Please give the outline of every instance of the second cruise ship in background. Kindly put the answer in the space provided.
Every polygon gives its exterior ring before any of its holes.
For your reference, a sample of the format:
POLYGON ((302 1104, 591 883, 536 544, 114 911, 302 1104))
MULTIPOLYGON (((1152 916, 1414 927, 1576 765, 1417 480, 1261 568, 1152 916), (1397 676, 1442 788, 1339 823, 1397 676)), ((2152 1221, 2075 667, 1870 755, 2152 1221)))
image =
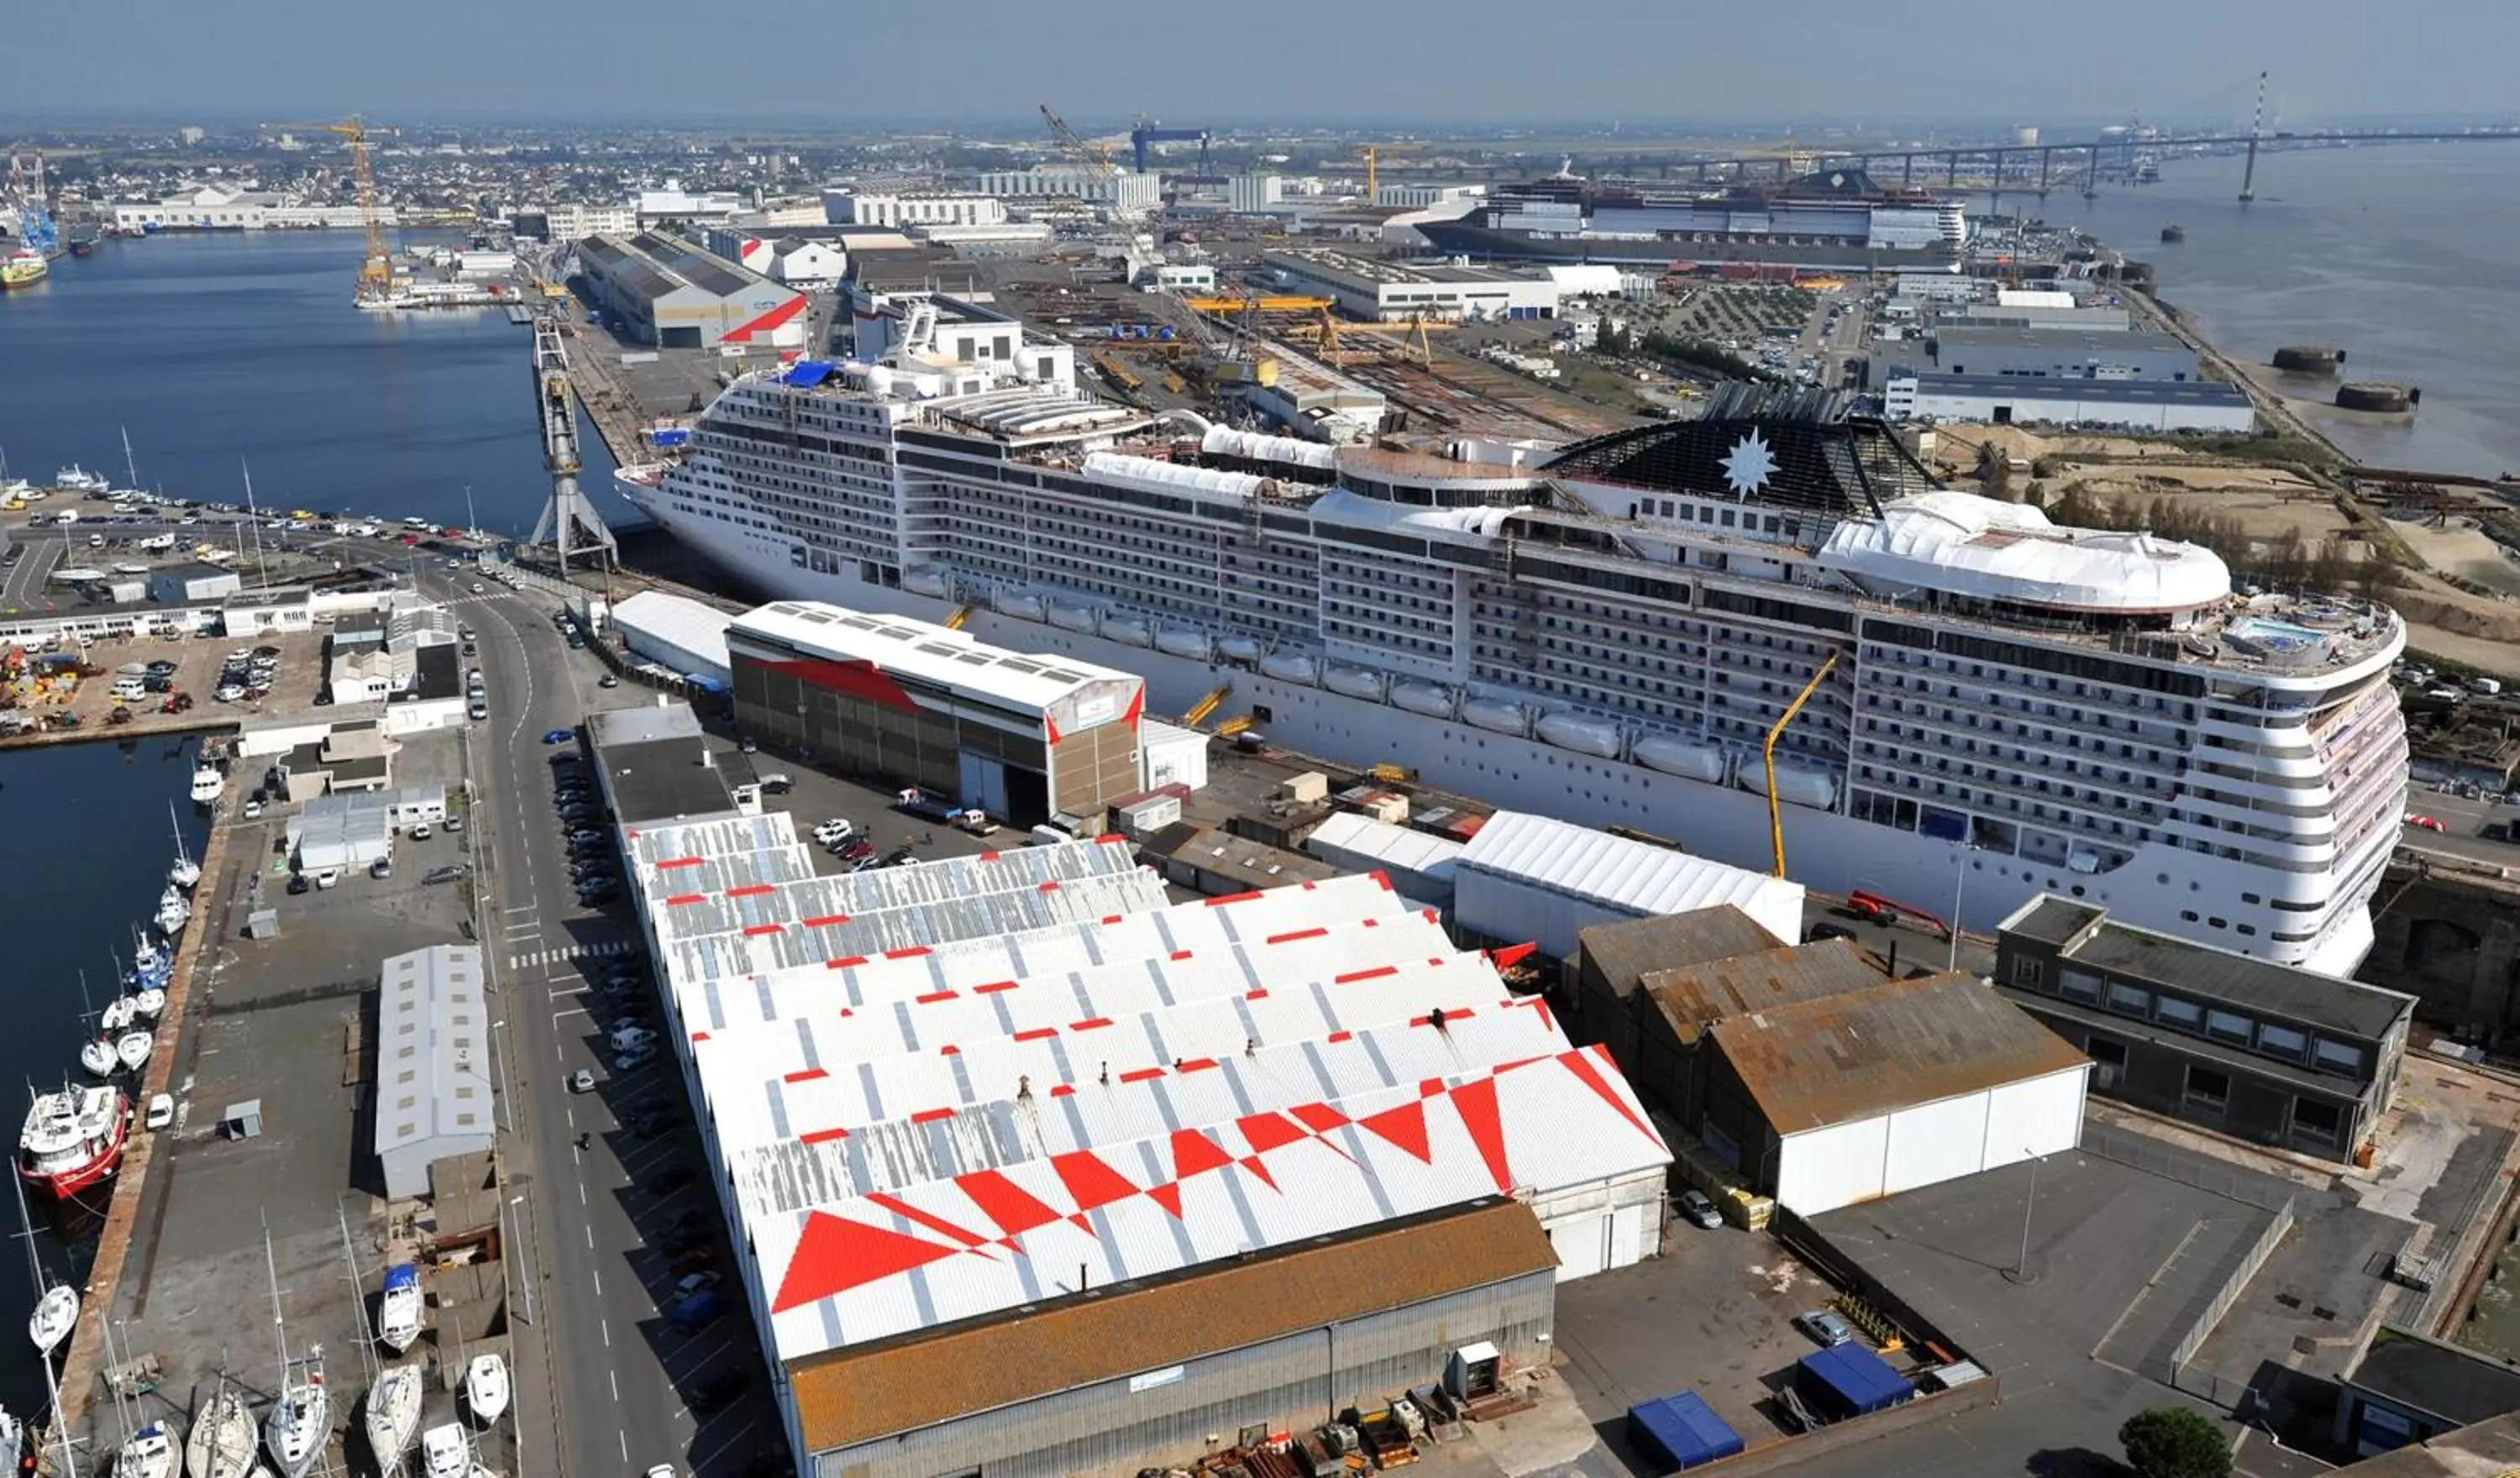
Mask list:
POLYGON ((1113 406, 1077 391, 1069 349, 987 309, 937 299, 877 327, 878 363, 810 363, 740 379, 700 418, 684 461, 624 472, 624 490, 667 530, 758 592, 962 624, 984 640, 1144 673, 1154 710, 1182 714, 1211 695, 1287 748, 1349 764, 1403 763, 1435 786, 1573 821, 1658 832, 1697 854, 1764 871, 1773 861, 1761 739, 1818 677, 1777 747, 1787 871, 1822 891, 1870 890, 1985 928, 2041 891, 2089 900, 2127 922, 2343 974, 2372 940, 2368 906, 2400 828, 2408 746, 2388 672, 2405 640, 2393 611, 2348 599, 2250 594, 2212 552, 2148 536, 2054 527, 2035 509, 1938 486, 1886 430, 1823 393, 1728 389, 1695 421, 1654 424, 1560 448, 1457 440, 1420 452, 1273 437, 1113 406))

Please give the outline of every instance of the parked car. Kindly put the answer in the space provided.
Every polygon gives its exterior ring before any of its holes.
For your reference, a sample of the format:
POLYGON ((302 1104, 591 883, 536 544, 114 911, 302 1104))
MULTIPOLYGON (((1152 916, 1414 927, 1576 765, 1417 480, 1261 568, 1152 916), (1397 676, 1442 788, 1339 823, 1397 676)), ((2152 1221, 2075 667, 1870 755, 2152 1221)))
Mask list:
POLYGON ((597 686, 601 689, 613 689, 619 687, 619 680, 617 676, 608 672, 604 674, 598 679, 597 686))
POLYGON ((569 1075, 568 1084, 570 1092, 576 1094, 585 1094, 593 1091, 596 1081, 593 1073, 588 1069, 581 1068, 569 1075))
MULTIPOLYGON (((738 1399, 748 1389, 751 1379, 749 1371, 742 1365, 731 1366, 694 1387, 689 1398, 690 1411, 704 1412, 720 1409, 738 1399)), ((695 1293, 707 1290, 698 1287, 695 1293)))
POLYGON ((1723 1225, 1722 1215, 1711 1199, 1698 1189, 1690 1188, 1683 1191, 1678 1199, 1680 1210, 1687 1219, 1704 1230, 1719 1230, 1723 1225))
POLYGON ((1833 1347, 1850 1342, 1855 1338, 1855 1331, 1841 1317, 1824 1310, 1809 1310, 1795 1316, 1792 1321, 1793 1326, 1822 1347, 1833 1347))
POLYGON ((432 885, 456 880, 462 877, 466 870, 462 864, 450 864, 432 868, 423 877, 424 884, 432 885))
POLYGON ((576 737, 574 730, 556 728, 545 733, 542 740, 547 744, 560 744, 573 741, 576 737))

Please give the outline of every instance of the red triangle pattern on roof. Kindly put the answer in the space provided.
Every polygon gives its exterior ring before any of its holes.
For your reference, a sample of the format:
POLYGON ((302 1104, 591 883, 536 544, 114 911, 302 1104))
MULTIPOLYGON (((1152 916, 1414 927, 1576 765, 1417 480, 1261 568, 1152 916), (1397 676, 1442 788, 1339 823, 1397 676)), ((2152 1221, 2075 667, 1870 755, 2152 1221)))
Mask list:
POLYGON ((1059 1219, 1059 1214, 993 1168, 955 1177, 955 1184, 1010 1238, 1059 1219))
POLYGON ((1187 1180, 1193 1176, 1221 1169, 1233 1163, 1233 1157, 1205 1134, 1195 1129, 1184 1129, 1173 1132, 1171 1145, 1176 1180, 1187 1180))
POLYGON ((1255 1153, 1266 1153, 1307 1138, 1306 1130, 1282 1115, 1273 1112, 1247 1115, 1236 1120, 1236 1126, 1255 1153))
POLYGON ((774 1301, 774 1313, 816 1302, 953 1255, 962 1250, 827 1213, 812 1212, 774 1301))
POLYGON ((1483 1158, 1500 1193, 1510 1193, 1514 1184, 1508 1160, 1496 1081, 1489 1077, 1465 1082, 1453 1092, 1452 1100, 1463 1125, 1483 1158))
POLYGON ((1080 1211, 1089 1211, 1140 1194, 1141 1188, 1090 1150, 1078 1150, 1051 1157, 1051 1163, 1080 1211))
POLYGON ((1579 1049, 1559 1054, 1558 1058, 1577 1079, 1582 1082, 1640 1133, 1659 1143, 1659 1139, 1608 1083, 1592 1054, 1596 1052, 1606 1052, 1606 1048, 1598 1046, 1592 1049, 1579 1049))
POLYGON ((1409 1101, 1358 1121, 1362 1127, 1424 1163, 1432 1163, 1431 1149, 1422 1101, 1409 1101))

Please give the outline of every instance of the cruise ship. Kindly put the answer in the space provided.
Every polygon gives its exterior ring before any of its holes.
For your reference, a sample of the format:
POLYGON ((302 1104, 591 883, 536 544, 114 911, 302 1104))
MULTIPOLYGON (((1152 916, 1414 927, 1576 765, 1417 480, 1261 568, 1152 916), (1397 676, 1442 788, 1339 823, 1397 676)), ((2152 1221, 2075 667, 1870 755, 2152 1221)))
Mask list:
POLYGON ((1501 186, 1491 202, 1455 221, 1423 221, 1416 226, 1440 251, 1492 260, 1575 261, 1656 266, 1676 271, 1747 265, 1809 271, 1958 271, 1968 237, 1963 205, 1912 188, 1884 186, 1861 169, 1838 169, 1778 181, 1742 182, 1723 191, 1695 191, 1596 182, 1566 173, 1501 186))
POLYGON ((623 490, 664 528, 763 595, 963 623, 982 639, 1144 673, 1151 711, 1185 713, 1211 695, 1283 747, 1346 764, 1400 763, 1443 789, 1583 823, 1647 830, 1700 855, 1765 871, 1775 858, 1762 743, 1782 717, 1775 779, 1787 874, 1829 893, 1863 889, 1984 928, 2042 891, 2092 901, 2122 920, 2285 963, 2348 974, 2373 938, 2368 907, 2400 828, 2408 747, 2388 671, 2405 639, 2394 611, 2358 601, 2240 591, 2213 552, 2145 535, 2055 527, 2035 509, 1939 486, 1889 432, 1830 393, 1733 386, 1710 398, 1701 419, 1646 425, 1557 449, 1462 440, 1428 450, 1325 445, 1117 407, 1081 393, 1042 342, 990 362, 810 363, 737 380, 700 418, 684 461, 626 470, 623 490))

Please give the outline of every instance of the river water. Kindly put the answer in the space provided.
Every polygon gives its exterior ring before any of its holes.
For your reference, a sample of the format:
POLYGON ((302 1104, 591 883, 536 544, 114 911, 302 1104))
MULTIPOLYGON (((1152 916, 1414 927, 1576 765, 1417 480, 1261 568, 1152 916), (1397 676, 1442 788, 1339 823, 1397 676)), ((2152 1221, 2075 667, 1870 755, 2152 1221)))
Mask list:
POLYGON ((2520 321, 2520 278, 2510 270, 2514 242, 2520 242, 2520 140, 2263 155, 2254 203, 2239 204, 2240 158, 2174 161, 2154 187, 2105 187, 2093 202, 2060 189, 2042 205, 2028 195, 2006 195, 2004 208, 2077 226, 2159 270, 2159 295, 2187 313, 2203 336, 2237 359, 2263 364, 2281 343, 2329 344, 2347 349, 2350 376, 2422 386, 2424 402, 2410 423, 2348 418, 2319 425, 2345 448, 2370 464, 2485 475, 2520 469, 2520 361, 2510 328, 2520 321), (2183 243, 2160 243, 2163 225, 2184 226, 2183 243))

